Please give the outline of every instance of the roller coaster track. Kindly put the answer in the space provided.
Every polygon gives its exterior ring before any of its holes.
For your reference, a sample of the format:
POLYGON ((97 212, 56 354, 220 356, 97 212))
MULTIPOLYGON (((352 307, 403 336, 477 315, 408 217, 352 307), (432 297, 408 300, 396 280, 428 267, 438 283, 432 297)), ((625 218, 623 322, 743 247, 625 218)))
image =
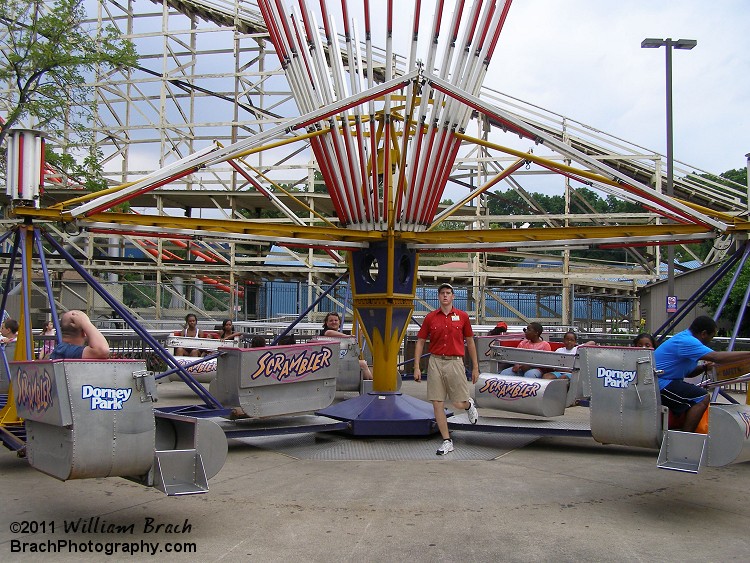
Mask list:
MULTIPOLYGON (((589 155, 606 161, 623 174, 647 185, 666 184, 666 170, 657 171, 656 163, 665 160, 665 156, 656 151, 631 143, 573 119, 542 108, 482 85, 480 97, 536 127, 561 140, 567 139, 571 146, 589 155)), ((675 164, 674 188, 675 196, 724 213, 735 214, 747 213, 747 187, 728 180, 718 183, 716 175, 676 159, 675 164)), ((201 18, 220 26, 234 27, 244 33, 267 34, 267 28, 256 5, 252 3, 236 3, 232 0, 150 0, 155 3, 164 3, 183 14, 201 18)), ((383 80, 384 51, 377 51, 378 56, 375 77, 383 80)), ((403 73, 405 57, 396 55, 396 74, 403 73)))

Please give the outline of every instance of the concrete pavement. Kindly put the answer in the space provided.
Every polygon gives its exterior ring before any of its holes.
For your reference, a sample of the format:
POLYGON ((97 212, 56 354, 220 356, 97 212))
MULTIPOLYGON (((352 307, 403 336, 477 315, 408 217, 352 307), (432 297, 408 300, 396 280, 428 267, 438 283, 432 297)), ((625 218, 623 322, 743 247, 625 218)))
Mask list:
MULTIPOLYGON (((210 482, 209 494, 173 498, 120 478, 60 482, 36 471, 7 451, 0 455, 2 517, 0 521, 0 554, 5 561, 99 561, 104 554, 87 551, 119 548, 114 560, 211 561, 601 561, 746 561, 750 548, 745 517, 750 501, 746 485, 750 476, 750 463, 703 469, 698 475, 658 470, 656 451, 598 444, 587 438, 541 438, 522 446, 501 436, 485 436, 500 453, 491 459, 465 460, 457 456, 418 455, 419 459, 378 460, 301 458, 289 454, 284 442, 305 441, 311 452, 317 443, 333 449, 352 439, 368 459, 371 451, 391 446, 434 453, 440 438, 366 439, 317 436, 231 440, 226 465, 210 482), (124 543, 157 551, 156 555, 122 553, 124 543), (28 552, 60 542, 70 542, 55 554, 28 552), (183 542, 194 545, 194 553, 171 553, 164 550, 186 548, 183 542)), ((186 404, 192 400, 181 382, 159 385, 161 400, 186 404)), ((478 438, 466 432, 454 432, 456 451, 474 446, 478 438)), ((423 398, 425 383, 404 382, 403 392, 423 398)))

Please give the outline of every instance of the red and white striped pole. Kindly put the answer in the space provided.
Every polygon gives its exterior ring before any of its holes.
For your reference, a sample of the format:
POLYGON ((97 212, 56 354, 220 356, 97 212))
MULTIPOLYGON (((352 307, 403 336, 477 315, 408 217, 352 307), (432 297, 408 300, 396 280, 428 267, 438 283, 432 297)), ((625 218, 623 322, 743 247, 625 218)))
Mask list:
POLYGON ((13 129, 7 138, 7 159, 6 192, 16 205, 21 205, 39 207, 40 191, 44 184, 44 171, 45 167, 44 152, 45 141, 43 132, 37 130, 23 129, 13 129))

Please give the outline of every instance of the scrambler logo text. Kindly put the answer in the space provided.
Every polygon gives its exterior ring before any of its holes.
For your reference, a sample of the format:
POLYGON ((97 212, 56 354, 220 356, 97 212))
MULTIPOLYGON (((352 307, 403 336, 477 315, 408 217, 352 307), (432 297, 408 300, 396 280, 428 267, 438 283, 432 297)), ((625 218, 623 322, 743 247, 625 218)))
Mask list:
POLYGON ((255 372, 250 375, 250 379, 255 380, 261 377, 272 378, 281 381, 286 379, 297 380, 330 366, 330 360, 332 356, 332 349, 324 347, 319 351, 304 351, 296 355, 292 354, 288 355, 280 352, 266 352, 258 358, 258 366, 255 372))
POLYGON ((502 379, 491 378, 486 380, 483 386, 480 388, 479 393, 486 393, 497 396, 499 399, 510 400, 517 400, 537 396, 541 387, 540 383, 533 381, 513 381, 502 379))

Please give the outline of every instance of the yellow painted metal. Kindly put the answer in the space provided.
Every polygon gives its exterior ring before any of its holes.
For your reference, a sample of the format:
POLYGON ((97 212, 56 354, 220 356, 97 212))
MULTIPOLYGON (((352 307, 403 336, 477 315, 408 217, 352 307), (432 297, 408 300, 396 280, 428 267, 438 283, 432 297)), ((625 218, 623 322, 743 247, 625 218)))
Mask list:
MULTIPOLYGON (((379 264, 379 275, 387 275, 386 293, 371 293, 363 294, 358 292, 356 283, 351 284, 353 305, 359 316, 364 311, 383 310, 385 322, 382 333, 377 329, 369 332, 365 323, 360 321, 360 325, 370 347, 373 360, 373 391, 378 392, 395 392, 398 388, 398 354, 411 317, 416 290, 416 274, 418 262, 414 264, 413 282, 409 293, 395 293, 394 288, 394 278, 396 274, 395 251, 398 235, 390 231, 386 243, 387 253, 386 264, 379 264), (404 323, 397 323, 393 315, 396 310, 400 312, 409 311, 404 323)), ((353 260, 354 255, 350 252, 349 259, 350 280, 356 275, 353 260)))
POLYGON ((80 203, 83 203, 99 197, 120 191, 135 184, 138 180, 125 183, 99 191, 93 192, 64 201, 50 206, 50 209, 64 209, 80 203))
MULTIPOLYGON (((17 425, 22 423, 23 419, 19 417, 16 408, 16 403, 14 397, 13 386, 9 385, 6 404, 0 411, 0 426, 4 426, 17 425)), ((20 343, 17 342, 15 356, 13 359, 20 360, 19 355, 25 355, 25 350, 20 353, 21 347, 20 343)), ((8 376, 10 380, 10 372, 8 376)), ((19 336, 21 331, 19 330, 19 336)))
POLYGON ((741 227, 745 231, 750 224, 747 220, 742 219, 736 216, 710 209, 686 200, 675 198, 682 204, 703 214, 728 224, 733 224, 737 227, 741 227))
POLYGON ((23 423, 23 419, 19 417, 16 408, 13 389, 11 384, 8 391, 7 400, 6 404, 0 411, 0 426, 5 427, 19 425, 23 423))
POLYGON ((325 127, 318 130, 310 131, 304 134, 297 135, 293 137, 273 142, 259 147, 255 147, 231 156, 230 158, 235 159, 251 155, 267 150, 284 146, 288 144, 305 140, 322 135, 328 132, 330 129, 325 127))
POLYGON ((164 228, 185 229, 199 235, 201 230, 222 233, 297 238, 302 241, 312 239, 333 241, 356 242, 384 239, 386 233, 370 231, 369 232, 333 227, 295 225, 272 223, 266 221, 175 217, 154 215, 119 213, 110 212, 93 214, 83 219, 73 219, 70 214, 59 210, 17 207, 13 213, 18 217, 34 217, 42 220, 70 222, 83 226, 88 222, 114 223, 124 226, 130 225, 152 227, 155 233, 164 228))
MULTIPOLYGON (((8 392, 6 405, 0 411, 0 426, 20 425, 24 420, 19 418, 14 397, 13 386, 10 384, 8 392)), ((27 358, 27 349, 26 326, 30 319, 25 319, 25 315, 21 314, 18 320, 19 324, 19 328, 15 348, 15 354, 13 360, 20 361, 34 359, 32 358, 27 358)), ((23 225, 18 228, 25 231, 25 235, 23 239, 24 249, 24 261, 21 265, 27 280, 32 280, 31 272, 33 243, 32 230, 28 225, 23 225)), ((20 309, 22 313, 25 310, 24 303, 30 300, 31 285, 29 283, 27 293, 21 293, 21 304, 20 309)), ((8 373, 9 380, 12 374, 8 373)), ((33 351, 33 342, 31 346, 33 351)))
MULTIPOLYGON (((220 233, 297 238, 302 243, 306 240, 319 240, 353 242, 362 242, 383 240, 388 236, 388 232, 312 226, 286 225, 259 221, 176 217, 119 213, 99 213, 75 222, 69 214, 59 210, 19 207, 12 211, 18 217, 33 217, 41 220, 73 222, 85 227, 87 221, 116 223, 123 226, 132 225, 153 227, 156 234, 162 228, 174 228, 195 231, 210 231, 220 233)), ((516 229, 495 229, 464 231, 448 231, 410 232, 396 231, 393 236, 402 242, 424 244, 515 242, 554 240, 609 238, 617 239, 636 236, 651 236, 656 239, 660 236, 671 235, 675 236, 711 232, 710 228, 702 225, 671 223, 658 225, 575 226, 569 227, 516 229)), ((745 222, 729 227, 728 233, 750 230, 750 225, 745 222)))
POLYGON ((602 175, 570 166, 554 160, 549 159, 493 143, 489 141, 469 136, 461 133, 455 132, 454 134, 457 138, 512 155, 539 164, 570 174, 615 187, 624 187, 627 185, 602 175))
MULTIPOLYGON (((90 193, 67 200, 56 204, 50 207, 52 209, 65 209, 77 204, 92 200, 102 196, 118 192, 135 184, 141 179, 130 182, 128 182, 99 191, 90 193)), ((284 139, 242 152, 227 159, 239 159, 246 156, 267 150, 280 147, 292 143, 301 141, 324 134, 329 129, 322 129, 296 136, 292 138, 284 139)), ((217 146, 222 147, 223 145, 217 142, 217 146)))
POLYGON ((275 182, 266 175, 248 163, 243 159, 237 159, 248 168, 253 171, 259 176, 267 181, 277 189, 292 199, 296 203, 325 223, 331 227, 336 228, 332 222, 299 199, 280 185, 275 182))
POLYGON ((646 225, 582 226, 543 228, 456 231, 400 232, 400 237, 404 242, 423 244, 463 244, 480 243, 573 240, 577 239, 582 241, 589 239, 612 238, 615 244, 621 238, 650 236, 654 238, 654 244, 658 244, 658 237, 669 235, 687 235, 711 232, 711 229, 705 226, 692 224, 674 224, 646 225))
POLYGON ((30 334, 32 327, 26 325, 32 321, 25 318, 24 312, 31 301, 31 296, 32 262, 34 242, 33 237, 33 226, 29 225, 23 225, 19 227, 23 233, 22 242, 24 246, 22 269, 26 280, 29 280, 26 293, 21 293, 19 327, 16 343, 15 354, 15 360, 19 361, 24 360, 33 360, 33 357, 27 357, 27 343, 33 351, 33 342, 27 342, 27 327, 30 334))
POLYGON ((455 209, 450 213, 433 222, 431 226, 427 230, 428 232, 435 230, 437 226, 454 214, 464 205, 477 197, 517 170, 517 168, 525 162, 525 159, 519 159, 510 166, 495 176, 483 185, 473 191, 457 205, 455 209))

